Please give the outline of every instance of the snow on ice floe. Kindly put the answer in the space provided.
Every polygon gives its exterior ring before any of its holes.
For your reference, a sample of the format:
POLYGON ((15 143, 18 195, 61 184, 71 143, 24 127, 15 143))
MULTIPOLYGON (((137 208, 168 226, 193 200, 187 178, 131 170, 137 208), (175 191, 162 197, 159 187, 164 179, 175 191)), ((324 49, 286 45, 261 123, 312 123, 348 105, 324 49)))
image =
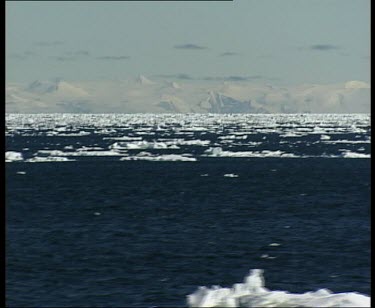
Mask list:
POLYGON ((236 152, 228 151, 223 151, 221 147, 211 147, 204 152, 203 156, 212 157, 250 157, 248 158, 255 157, 286 157, 293 158, 298 157, 298 156, 291 153, 286 153, 284 152, 279 150, 275 151, 266 150, 260 151, 240 151, 236 152))
POLYGON ((67 162, 74 161, 76 160, 65 158, 67 157, 58 157, 54 156, 42 157, 37 156, 26 160, 24 161, 26 162, 34 163, 37 162, 67 162))
POLYGON ((342 154, 342 157, 347 158, 371 158, 371 155, 369 154, 360 153, 348 151, 344 151, 342 154))
POLYGON ((327 289, 320 289, 314 292, 313 291, 300 294, 296 294, 285 291, 271 291, 264 287, 264 283, 263 270, 259 269, 253 269, 245 279, 243 283, 236 283, 230 288, 223 288, 219 286, 212 286, 211 288, 203 287, 199 287, 197 291, 187 296, 187 303, 189 307, 370 307, 370 297, 356 292, 340 293, 334 293, 327 289))
POLYGON ((191 157, 187 157, 182 155, 171 154, 167 155, 153 155, 149 153, 147 155, 131 156, 125 157, 123 157, 119 160, 137 160, 156 161, 196 161, 196 158, 191 157))
POLYGON ((157 141, 150 142, 143 140, 144 141, 124 142, 117 142, 111 145, 110 148, 113 149, 135 150, 144 149, 176 149, 180 148, 176 145, 174 144, 168 144, 164 142, 155 142, 157 141))
POLYGON ((73 152, 65 152, 58 150, 40 150, 35 154, 38 156, 53 156, 57 157, 76 156, 119 156, 123 155, 115 151, 104 151, 106 150, 100 151, 83 149, 73 152))
POLYGON ((125 141, 141 141, 142 139, 142 137, 138 136, 121 136, 119 137, 104 137, 103 140, 108 140, 125 141))
POLYGON ((192 140, 185 140, 180 138, 178 139, 169 139, 161 141, 162 140, 156 140, 149 142, 144 140, 140 141, 126 142, 116 142, 108 147, 112 149, 127 150, 133 150, 156 149, 180 149, 179 145, 189 146, 193 145, 198 146, 206 146, 211 142, 208 140, 198 140, 200 139, 192 140))
POLYGON ((91 134, 91 132, 81 131, 80 131, 76 133, 58 133, 54 131, 47 133, 47 136, 52 136, 69 137, 76 137, 87 136, 91 134))
POLYGON ((105 150, 101 147, 90 147, 82 146, 82 147, 75 149, 78 151, 82 151, 80 152, 85 151, 83 152, 90 151, 100 151, 105 150))
POLYGON ((284 138, 296 138, 300 137, 308 135, 307 134, 292 132, 287 132, 283 134, 278 135, 281 137, 284 138))
MULTIPOLYGON (((229 139, 235 139, 238 137, 235 135, 227 135, 225 136, 219 136, 218 139, 224 139, 222 140, 229 139)), ((248 136, 246 135, 245 135, 246 137, 248 136)))
POLYGON ((21 161, 23 160, 23 156, 22 153, 13 151, 7 151, 5 154, 5 161, 8 162, 21 161))
POLYGON ((227 177, 235 178, 233 177, 239 177, 239 175, 235 174, 225 174, 222 176, 227 177))
POLYGON ((369 140, 324 140, 325 143, 335 144, 339 143, 354 144, 368 143, 368 144, 372 142, 369 140))
POLYGON ((259 257, 263 259, 267 259, 271 260, 275 259, 278 257, 271 256, 267 254, 263 254, 259 257))
POLYGON ((329 140, 332 138, 328 135, 321 135, 320 139, 323 140, 329 140))
POLYGON ((270 243, 269 246, 271 246, 276 247, 282 245, 278 243, 270 243))
POLYGON ((202 140, 198 139, 194 140, 184 140, 178 139, 180 140, 176 140, 176 144, 179 145, 189 145, 202 146, 206 146, 210 144, 210 140, 202 140))

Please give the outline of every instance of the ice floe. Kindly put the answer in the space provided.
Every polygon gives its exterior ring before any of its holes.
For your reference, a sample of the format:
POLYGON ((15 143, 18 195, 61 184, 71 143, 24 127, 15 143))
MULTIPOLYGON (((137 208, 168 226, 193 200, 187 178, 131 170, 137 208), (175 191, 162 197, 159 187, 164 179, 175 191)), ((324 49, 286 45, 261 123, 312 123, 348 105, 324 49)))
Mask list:
POLYGON ((270 243, 269 246, 273 246, 276 247, 282 245, 278 243, 270 243))
POLYGON ((323 140, 329 140, 332 138, 328 135, 321 135, 320 139, 323 140))
POLYGON ((208 149, 207 149, 202 156, 213 157, 250 157, 248 158, 255 157, 284 157, 293 158, 298 157, 298 156, 292 153, 287 153, 279 150, 273 151, 269 150, 257 151, 239 151, 235 152, 229 151, 223 151, 222 148, 218 147, 212 147, 208 149))
POLYGON ((8 162, 21 161, 23 160, 23 156, 22 153, 13 151, 7 151, 5 154, 5 161, 8 162))
POLYGON ((183 156, 184 155, 169 154, 171 155, 154 155, 148 154, 150 155, 133 156, 123 157, 119 160, 138 160, 157 161, 196 161, 196 158, 183 156))
POLYGON ((368 143, 369 145, 370 141, 371 140, 327 140, 323 141, 326 143, 335 144, 341 143, 352 144, 364 144, 368 143))
POLYGON ((38 156, 25 160, 25 162, 60 162, 67 162, 74 161, 76 160, 65 158, 67 157, 55 157, 57 156, 41 157, 38 156))
POLYGON ((235 174, 224 174, 224 177, 233 177, 231 178, 239 177, 239 175, 235 174))
MULTIPOLYGON (((296 294, 285 291, 271 291, 264 287, 264 283, 263 270, 259 269, 253 269, 245 279, 243 283, 236 283, 230 288, 223 288, 219 286, 212 286, 211 288, 203 287, 199 287, 197 291, 187 296, 187 303, 189 307, 370 307, 370 297, 356 292, 340 293, 334 293, 327 289, 320 289, 316 291, 307 292, 300 294, 296 294)), ((271 257, 264 254, 261 258, 270 259, 271 257)))
POLYGON ((347 158, 371 158, 371 155, 369 154, 360 153, 348 151, 344 151, 342 154, 342 157, 347 158))
POLYGON ((41 150, 37 151, 36 156, 40 156, 44 157, 49 156, 61 157, 72 156, 120 156, 124 155, 115 151, 107 150, 100 151, 92 150, 89 151, 85 149, 81 150, 80 150, 73 152, 66 152, 59 150, 41 150))
POLYGON ((177 149, 176 145, 168 145, 167 143, 163 142, 159 142, 153 141, 155 142, 150 142, 143 140, 144 141, 124 142, 117 142, 111 145, 110 148, 115 149, 137 150, 140 149, 165 149, 172 148, 177 149))

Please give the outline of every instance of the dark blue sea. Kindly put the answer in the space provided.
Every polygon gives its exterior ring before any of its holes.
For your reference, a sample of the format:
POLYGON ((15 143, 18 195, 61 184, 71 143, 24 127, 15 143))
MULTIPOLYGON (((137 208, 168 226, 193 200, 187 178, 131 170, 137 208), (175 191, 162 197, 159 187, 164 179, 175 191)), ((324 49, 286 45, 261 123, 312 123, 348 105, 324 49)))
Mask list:
MULTIPOLYGON (((298 136, 282 135, 294 119, 286 118, 270 127, 268 117, 262 125, 249 118, 233 119, 228 123, 207 121, 207 129, 184 131, 181 123, 163 118, 162 124, 134 118, 111 122, 106 126, 93 120, 82 119, 78 125, 56 115, 28 121, 36 115, 14 115, 7 119, 6 210, 6 307, 165 307, 186 306, 186 296, 196 291, 199 286, 229 286, 242 281, 251 268, 263 269, 266 287, 271 290, 282 290, 292 293, 301 293, 326 288, 335 293, 354 292, 370 295, 370 134, 369 117, 329 121, 319 118, 312 124, 305 119, 292 127, 293 133, 304 132, 298 136), (40 127, 47 119, 54 120, 53 125, 40 127), (198 144, 186 140, 205 140, 210 142, 198 144), (233 123, 248 123, 246 127, 233 126, 233 123), (168 148, 157 146, 163 139, 168 148), (168 144, 167 138, 178 141, 168 144), (78 135, 81 130, 90 133, 78 135), (112 138, 124 138, 121 142, 112 138), (120 153, 111 155, 105 151, 120 153)), ((192 127, 201 127, 206 124, 184 121, 192 127)))

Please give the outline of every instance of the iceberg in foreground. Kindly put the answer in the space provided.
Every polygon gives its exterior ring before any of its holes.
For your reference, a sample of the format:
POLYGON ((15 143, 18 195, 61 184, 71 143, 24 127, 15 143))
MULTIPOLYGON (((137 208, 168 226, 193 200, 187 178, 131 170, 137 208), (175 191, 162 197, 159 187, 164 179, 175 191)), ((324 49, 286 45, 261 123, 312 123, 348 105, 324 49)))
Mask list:
POLYGON ((232 288, 222 288, 218 286, 212 286, 211 288, 203 287, 199 287, 197 291, 187 296, 187 303, 189 307, 370 307, 370 297, 355 292, 345 293, 333 293, 326 289, 321 289, 314 292, 308 292, 301 294, 293 294, 283 291, 270 291, 264 287, 263 269, 253 269, 245 279, 244 283, 240 283, 234 284, 232 288))
POLYGON ((13 151, 8 151, 6 152, 5 153, 5 160, 6 162, 21 161, 23 160, 23 156, 22 153, 13 151))

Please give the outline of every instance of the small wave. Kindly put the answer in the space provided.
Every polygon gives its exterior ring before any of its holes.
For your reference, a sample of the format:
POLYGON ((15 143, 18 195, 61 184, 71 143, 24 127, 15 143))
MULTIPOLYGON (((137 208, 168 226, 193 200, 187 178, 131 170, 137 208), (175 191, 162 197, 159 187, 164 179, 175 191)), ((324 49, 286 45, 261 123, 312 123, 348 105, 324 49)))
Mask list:
POLYGON ((222 288, 219 286, 212 286, 211 288, 203 287, 199 287, 197 291, 187 296, 187 303, 189 307, 370 307, 370 297, 355 292, 343 293, 333 293, 327 289, 320 289, 314 292, 308 292, 301 294, 294 294, 283 291, 270 291, 264 287, 263 269, 253 269, 245 279, 243 283, 234 284, 232 288, 222 288))

